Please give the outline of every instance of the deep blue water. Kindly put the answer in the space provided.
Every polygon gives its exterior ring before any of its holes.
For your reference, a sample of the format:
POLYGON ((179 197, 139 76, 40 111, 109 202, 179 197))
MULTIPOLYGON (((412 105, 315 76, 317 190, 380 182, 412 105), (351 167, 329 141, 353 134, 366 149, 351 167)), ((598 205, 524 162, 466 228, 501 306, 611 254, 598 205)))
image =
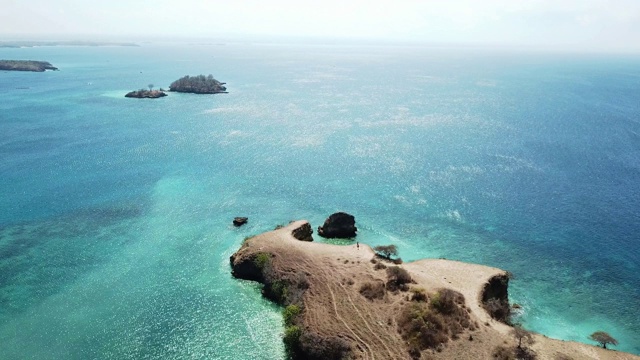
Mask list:
POLYGON ((511 301, 524 305, 520 320, 529 328, 555 338, 588 342, 588 334, 604 329, 621 342, 617 349, 639 354, 640 254, 638 247, 640 196, 640 57, 444 49, 411 47, 264 45, 247 43, 220 45, 145 45, 138 47, 0 49, 0 58, 47 60, 62 71, 41 73, 0 72, 0 341, 3 359, 185 359, 269 359, 283 357, 280 310, 262 299, 256 284, 234 280, 229 273, 228 258, 245 238, 293 219, 309 219, 315 228, 333 211, 343 210, 355 214, 363 244, 397 244, 405 262, 425 257, 443 257, 504 268, 516 274, 510 288, 511 301), (124 99, 125 92, 152 84, 162 88, 183 75, 210 74, 228 83, 229 94, 210 96, 175 94, 156 100, 124 99), (235 230, 230 220, 238 214, 251 217, 248 226, 235 230))

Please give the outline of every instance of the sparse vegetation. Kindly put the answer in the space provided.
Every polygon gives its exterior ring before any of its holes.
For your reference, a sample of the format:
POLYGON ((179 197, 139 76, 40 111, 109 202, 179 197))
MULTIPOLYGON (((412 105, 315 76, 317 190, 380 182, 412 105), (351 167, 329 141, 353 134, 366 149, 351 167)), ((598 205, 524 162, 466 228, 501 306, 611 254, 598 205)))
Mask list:
MULTIPOLYGON (((400 334, 404 340, 408 343, 410 355, 414 358, 419 358, 421 350, 428 348, 439 350, 450 339, 457 339, 462 330, 471 326, 469 315, 464 305, 464 296, 450 289, 441 289, 432 297, 429 303, 420 301, 408 303, 397 320, 400 334)), ((415 289, 414 294, 425 294, 421 289, 415 289)))
POLYGON ((523 339, 526 346, 527 345, 533 344, 534 340, 532 335, 530 332, 523 328, 521 324, 515 324, 512 329, 510 333, 511 335, 515 337, 518 342, 517 348, 522 348, 523 339))
POLYGON ((384 283, 380 281, 374 282, 368 282, 363 284, 360 288, 359 292, 366 298, 370 300, 383 299, 386 293, 385 287, 384 283))
POLYGON ((613 346, 618 345, 618 341, 610 335, 607 333, 603 331, 597 331, 595 332, 589 336, 590 339, 597 342, 605 349, 606 349, 608 344, 615 345, 613 346))

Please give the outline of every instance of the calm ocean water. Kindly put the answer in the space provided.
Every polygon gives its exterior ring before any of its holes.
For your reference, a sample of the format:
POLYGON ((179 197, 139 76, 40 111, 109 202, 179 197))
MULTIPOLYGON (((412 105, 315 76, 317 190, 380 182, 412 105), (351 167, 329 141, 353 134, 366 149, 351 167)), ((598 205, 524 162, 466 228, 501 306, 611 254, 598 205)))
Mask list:
POLYGON ((511 301, 524 306, 519 319, 529 328, 555 338, 588 342, 588 334, 604 329, 621 342, 617 349, 640 354, 638 312, 640 308, 640 211, 640 57, 439 49, 410 47, 265 45, 247 44, 175 45, 145 44, 141 47, 0 49, 0 58, 48 60, 62 71, 41 73, 0 72, 0 339, 2 359, 283 359, 280 310, 260 297, 259 286, 230 277, 228 259, 245 237, 295 219, 309 219, 315 228, 332 212, 342 210, 355 214, 363 244, 397 244, 405 261, 426 257, 443 257, 504 268, 516 274, 510 288, 511 301), (183 75, 210 74, 228 83, 229 94, 210 96, 175 94, 156 100, 124 99, 125 92, 152 84, 162 88, 183 75), (230 225, 233 216, 249 216, 250 223, 239 230, 230 225))

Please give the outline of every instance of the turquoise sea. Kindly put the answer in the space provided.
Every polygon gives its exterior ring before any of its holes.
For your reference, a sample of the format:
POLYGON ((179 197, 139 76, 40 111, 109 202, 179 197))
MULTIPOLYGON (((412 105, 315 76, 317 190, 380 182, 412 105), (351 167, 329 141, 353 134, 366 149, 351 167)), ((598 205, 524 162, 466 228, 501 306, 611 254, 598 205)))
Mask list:
POLYGON ((501 267, 516 274, 510 286, 511 301, 524 306, 518 318, 530 329, 555 338, 588 342, 587 336, 597 330, 607 331, 621 343, 616 349, 640 354, 640 249, 640 56, 367 45, 301 45, 215 42, 194 44, 144 43, 139 47, 55 47, 0 49, 0 59, 48 60, 61 71, 41 73, 0 72, 0 359, 283 359, 282 324, 279 308, 262 299, 257 284, 232 279, 228 261, 243 239, 294 219, 308 219, 315 228, 333 211, 346 211, 355 215, 361 243, 397 245, 404 261, 441 257, 501 267), (178 77, 203 73, 228 83, 229 94, 207 95, 173 94, 158 100, 124 99, 124 93, 153 84, 165 88, 178 77), (230 224, 234 216, 249 216, 249 224, 237 229, 230 224))

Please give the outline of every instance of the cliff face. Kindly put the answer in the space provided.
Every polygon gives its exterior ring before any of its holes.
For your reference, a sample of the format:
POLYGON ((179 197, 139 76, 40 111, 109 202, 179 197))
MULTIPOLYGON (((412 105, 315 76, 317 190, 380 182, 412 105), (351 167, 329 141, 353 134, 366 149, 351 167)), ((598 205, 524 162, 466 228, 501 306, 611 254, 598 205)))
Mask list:
POLYGON ((506 323, 510 322, 511 309, 508 298, 508 289, 509 277, 508 273, 501 274, 491 277, 487 283, 483 287, 481 297, 482 305, 493 318, 499 321, 506 323))

